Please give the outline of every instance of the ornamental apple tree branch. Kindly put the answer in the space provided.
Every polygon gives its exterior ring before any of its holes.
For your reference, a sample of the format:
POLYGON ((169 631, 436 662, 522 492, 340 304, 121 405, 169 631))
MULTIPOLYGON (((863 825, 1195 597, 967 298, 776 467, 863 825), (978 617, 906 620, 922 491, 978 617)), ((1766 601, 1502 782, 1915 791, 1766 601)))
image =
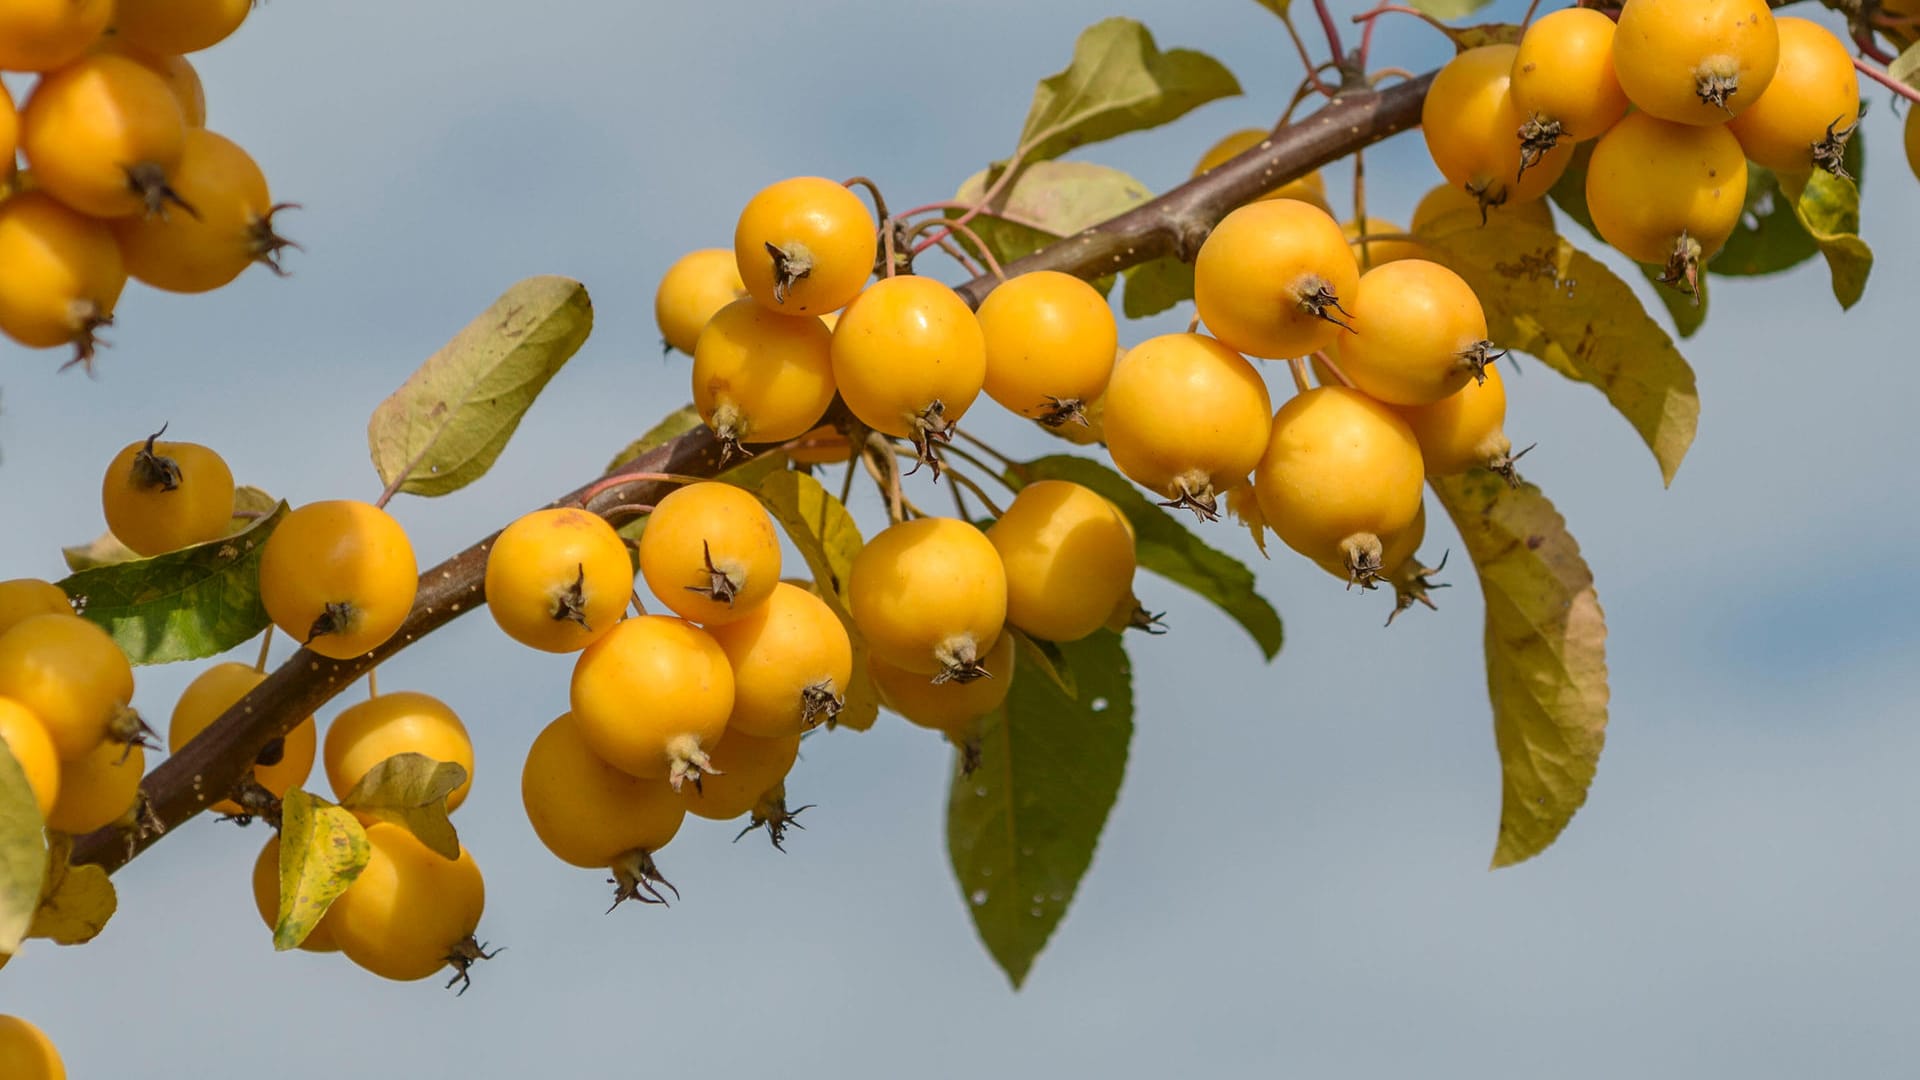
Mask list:
MULTIPOLYGON (((131 824, 113 825, 76 839, 71 861, 114 870, 132 860, 172 829, 233 792, 263 748, 390 657, 459 616, 484 604, 484 569, 495 533, 423 572, 412 610, 392 640, 352 660, 332 660, 301 648, 201 734, 146 775, 141 786, 144 805, 131 824)), ((1092 280, 1169 254, 1190 262, 1214 225, 1231 210, 1284 183, 1417 124, 1432 74, 1379 90, 1360 86, 1342 90, 1312 116, 1277 128, 1270 139, 1156 199, 1007 265, 1009 275, 1049 268, 1092 280)), ((656 504, 670 489, 659 474, 714 476, 722 470, 720 446, 711 432, 702 426, 653 449, 607 477, 597 478, 548 505, 581 507, 605 515, 625 506, 656 504)), ((957 287, 962 297, 976 308, 998 281, 988 274, 957 287)))

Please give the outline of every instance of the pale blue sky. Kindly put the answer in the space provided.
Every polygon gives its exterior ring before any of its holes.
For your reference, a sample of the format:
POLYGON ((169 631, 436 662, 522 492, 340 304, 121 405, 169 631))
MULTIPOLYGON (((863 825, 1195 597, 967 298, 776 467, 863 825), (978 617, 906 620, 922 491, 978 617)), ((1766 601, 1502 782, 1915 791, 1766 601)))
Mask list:
MULTIPOLYGON (((465 1077, 586 1076, 693 1067, 714 1076, 872 1077, 1237 1075, 1503 1077, 1910 1075, 1915 1049, 1916 760, 1914 579, 1901 565, 1916 543, 1911 297, 1920 286, 1913 179, 1899 162, 1897 121, 1876 91, 1866 216, 1881 259, 1861 307, 1841 320, 1819 268, 1718 287, 1709 327, 1688 346, 1704 400, 1700 438, 1672 488, 1598 394, 1523 362, 1508 427, 1582 542, 1612 626, 1613 726, 1591 800, 1557 847, 1533 864, 1487 873, 1500 791, 1480 665, 1480 603, 1469 579, 1383 632, 1384 608, 1283 552, 1258 572, 1287 621, 1288 646, 1270 667, 1225 619, 1153 580, 1142 590, 1175 632, 1135 643, 1137 734, 1120 803, 1071 913, 1017 995, 978 946, 943 851, 947 750, 897 721, 811 742, 792 787, 818 806, 784 856, 694 818, 660 858, 685 902, 606 915, 599 876, 559 865, 535 841, 518 804, 518 764, 533 736, 564 705, 567 661, 511 647, 484 616, 465 619, 389 664, 382 683, 439 693, 467 717, 478 746, 477 786, 457 822, 490 881, 483 937, 511 947, 459 1001, 430 983, 387 984, 334 957, 273 954, 246 881, 264 832, 197 820, 118 876, 123 911, 83 950, 37 943, 0 975, 0 1011, 26 1013, 59 1041, 75 1076, 334 1077, 346 1069, 465 1077)), ((424 559, 432 561, 594 473, 614 450, 687 397, 684 360, 660 360, 648 302, 661 271, 684 249, 725 243, 742 200, 784 174, 873 175, 899 206, 940 198, 1012 143, 1036 79, 1061 67, 1080 27, 1112 13, 1143 18, 1163 44, 1207 48, 1233 67, 1249 94, 1084 154, 1168 187, 1220 133, 1273 120, 1299 75, 1283 32, 1256 3, 1125 0, 656 4, 342 0, 271 4, 202 61, 213 127, 251 148, 294 213, 290 281, 257 272, 210 298, 129 291, 97 382, 0 345, 0 576, 58 573, 56 546, 99 532, 98 475, 115 447, 159 425, 223 449, 239 477, 294 501, 375 494, 364 417, 415 365, 518 277, 561 272, 585 280, 597 304, 598 332, 538 405, 492 475, 454 498, 396 501, 424 559)), ((1369 155, 1372 212, 1401 220, 1435 177, 1416 134, 1369 155)), ((1380 30, 1380 62, 1426 68, 1440 59, 1438 36, 1404 20, 1380 30)), ((191 668, 142 670, 138 705, 163 718, 191 668)), ((998 421, 982 427, 1035 454, 1054 447, 998 421)), ((1217 542, 1257 561, 1240 533, 1220 526, 1217 542)), ((1436 520, 1430 550, 1454 541, 1436 520)))

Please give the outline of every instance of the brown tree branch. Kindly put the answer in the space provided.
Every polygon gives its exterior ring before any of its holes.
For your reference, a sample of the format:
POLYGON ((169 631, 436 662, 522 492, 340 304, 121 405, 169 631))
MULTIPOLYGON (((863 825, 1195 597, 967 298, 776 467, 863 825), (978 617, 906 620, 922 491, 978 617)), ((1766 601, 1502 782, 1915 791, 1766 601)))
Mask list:
MULTIPOLYGON (((382 646, 354 660, 336 661, 301 649, 193 741, 155 768, 142 783, 145 828, 109 827, 77 839, 71 861, 118 869, 152 844, 165 830, 175 827, 227 795, 248 771, 259 751, 386 659, 462 614, 484 604, 484 571, 492 535, 423 573, 414 607, 395 637, 382 646)), ((1276 130, 1271 139, 1149 203, 1008 265, 1008 275, 1048 268, 1094 279, 1169 254, 1190 260, 1214 224, 1234 207, 1305 173, 1416 124, 1431 75, 1381 91, 1358 89, 1342 92, 1313 116, 1276 130)), ((618 474, 663 473, 711 476, 720 472, 719 446, 704 426, 654 449, 620 470, 618 474)), ((603 487, 586 507, 602 514, 619 505, 656 504, 668 488, 655 480, 603 487)), ((960 294, 975 307, 998 282, 990 274, 961 285, 960 294)), ((549 504, 576 507, 598 479, 549 504)))

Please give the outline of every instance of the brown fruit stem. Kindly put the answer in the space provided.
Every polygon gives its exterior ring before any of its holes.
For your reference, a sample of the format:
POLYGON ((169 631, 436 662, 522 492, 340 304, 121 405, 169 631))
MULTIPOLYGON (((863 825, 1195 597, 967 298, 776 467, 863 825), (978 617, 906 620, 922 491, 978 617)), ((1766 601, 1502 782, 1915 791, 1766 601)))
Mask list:
MULTIPOLYGON (((495 532, 423 573, 412 611, 390 640, 358 657, 339 661, 300 649, 192 741, 152 770, 143 782, 143 809, 127 827, 109 826, 76 840, 72 861, 116 870, 152 845, 156 839, 209 805, 197 792, 231 787, 269 739, 281 736, 379 664, 454 619, 484 604, 484 570, 495 532)), ((1269 140, 1157 198, 1005 266, 1008 276, 1049 268, 1093 279, 1178 252, 1190 259, 1215 223, 1230 211, 1281 184, 1418 124, 1421 107, 1433 77, 1431 73, 1384 89, 1345 88, 1313 115, 1277 129, 1269 140)), ((660 474, 715 476, 722 470, 718 442, 704 425, 651 450, 612 476, 597 478, 550 503, 604 513, 618 505, 657 504, 676 485, 657 478, 660 474)), ((999 281, 989 274, 959 285, 957 292, 975 308, 999 281)))

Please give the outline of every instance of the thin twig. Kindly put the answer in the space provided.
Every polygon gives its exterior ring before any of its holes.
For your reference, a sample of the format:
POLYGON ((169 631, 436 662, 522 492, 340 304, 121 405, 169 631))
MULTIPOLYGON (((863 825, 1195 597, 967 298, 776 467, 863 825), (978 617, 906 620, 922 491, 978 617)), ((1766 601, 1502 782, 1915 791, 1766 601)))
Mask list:
POLYGON ((1346 56, 1340 34, 1327 0, 1314 0, 1314 6, 1322 26, 1332 57, 1339 62, 1345 62, 1346 56))
POLYGON ((259 651, 254 669, 257 673, 265 673, 275 627, 270 623, 263 632, 259 651))
POLYGON ((937 241, 940 249, 954 259, 972 276, 981 276, 985 271, 956 244, 944 236, 937 241))
POLYGON ((963 212, 960 217, 946 223, 949 230, 912 248, 912 252, 917 255, 949 235, 953 228, 964 226, 985 209, 1004 193, 1013 181, 1031 147, 1021 146, 1006 162, 1001 173, 976 202, 963 212))
POLYGON ((1912 102, 1920 103, 1920 91, 1892 77, 1888 72, 1860 57, 1855 57, 1853 63, 1857 70, 1892 90, 1912 102))
POLYGON ((1307 362, 1301 358, 1293 358, 1288 361, 1289 370, 1298 393, 1304 394, 1310 391, 1307 362))
POLYGON ((1306 83, 1312 90, 1330 98, 1335 94, 1336 88, 1325 83, 1319 78, 1319 71, 1323 65, 1316 64, 1303 38, 1289 15, 1282 17, 1282 21, 1307 73, 1306 83))

